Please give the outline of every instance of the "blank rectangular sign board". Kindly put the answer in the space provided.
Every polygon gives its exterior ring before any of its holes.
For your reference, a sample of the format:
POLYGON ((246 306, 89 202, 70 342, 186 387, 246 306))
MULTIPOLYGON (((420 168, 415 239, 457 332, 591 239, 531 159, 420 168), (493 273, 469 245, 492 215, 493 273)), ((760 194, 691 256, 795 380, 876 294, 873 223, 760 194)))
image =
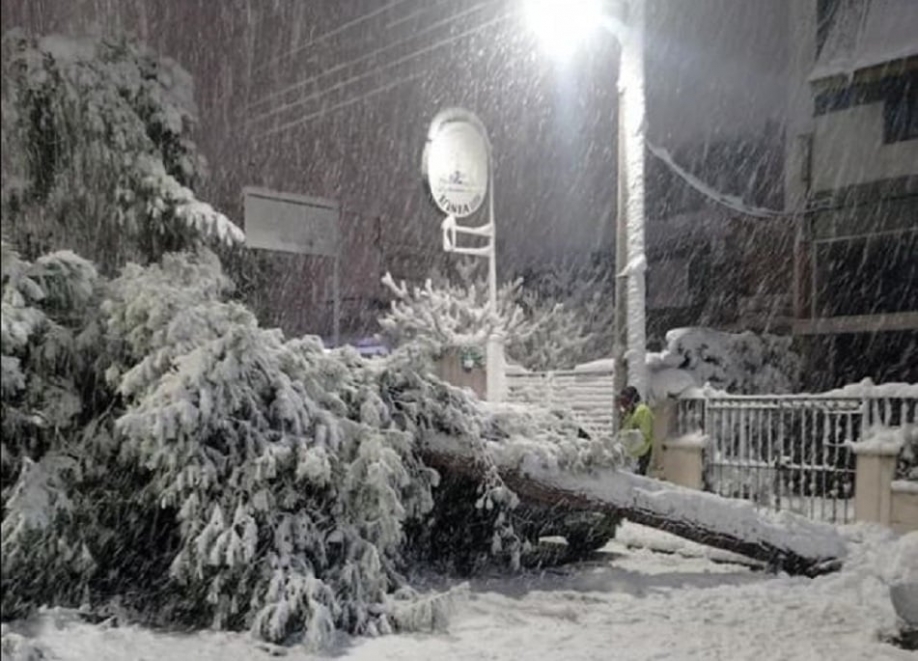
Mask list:
POLYGON ((333 257, 337 254, 338 242, 339 207, 334 201, 284 193, 258 188, 246 187, 244 191, 244 208, 246 245, 251 248, 333 257))

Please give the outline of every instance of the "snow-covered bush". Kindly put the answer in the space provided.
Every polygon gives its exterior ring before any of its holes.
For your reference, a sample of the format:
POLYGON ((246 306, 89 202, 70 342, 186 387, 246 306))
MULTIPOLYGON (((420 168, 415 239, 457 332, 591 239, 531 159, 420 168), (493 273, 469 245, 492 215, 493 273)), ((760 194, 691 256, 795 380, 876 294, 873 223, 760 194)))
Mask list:
POLYGON ((520 303, 523 308, 537 318, 542 315, 540 311, 561 305, 565 316, 573 322, 573 328, 562 321, 557 331, 548 333, 561 349, 541 366, 534 366, 529 369, 569 369, 578 364, 610 355, 614 345, 614 265, 607 260, 594 260, 584 265, 580 260, 555 263, 546 268, 525 271, 521 274, 524 296, 520 303))
MULTIPOLYGON (((750 332, 730 333, 707 328, 685 328, 672 330, 666 333, 667 345, 661 352, 648 352, 646 356, 649 380, 648 400, 655 402, 673 396, 678 396, 688 390, 708 384, 716 389, 735 394, 781 394, 794 392, 799 382, 801 358, 791 347, 792 338, 766 334, 760 335, 750 332)), ((577 365, 576 371, 589 372, 607 372, 615 368, 612 357, 577 365)))
POLYGON ((60 36, 37 37, 13 30, 3 37, 3 190, 2 201, 4 235, 30 259, 50 250, 69 248, 91 258, 108 274, 129 260, 148 262, 171 250, 184 249, 202 237, 229 244, 241 242, 242 233, 227 218, 196 198, 192 191, 204 175, 204 163, 190 138, 196 118, 190 76, 174 62, 159 57, 126 39, 73 39, 60 36))
POLYGON ((0 351, 2 355, 2 459, 4 491, 15 477, 17 463, 23 457, 39 457, 51 450, 60 450, 77 425, 84 408, 82 398, 85 393, 91 397, 93 362, 99 346, 99 330, 92 312, 98 309, 99 281, 93 264, 67 251, 44 255, 33 264, 23 260, 5 242, 0 245, 2 260, 2 331, 0 335, 0 351))
POLYGON ((648 368, 653 372, 660 372, 666 369, 677 369, 691 374, 697 385, 710 384, 714 387, 731 393, 742 394, 768 393, 777 394, 793 392, 799 381, 800 358, 791 348, 792 337, 766 334, 759 335, 752 332, 731 333, 705 328, 681 328, 666 333, 666 347, 662 352, 648 355, 648 368))
POLYGON ((2 553, 2 601, 4 616, 15 615, 28 600, 55 596, 77 597, 92 563, 79 537, 73 513, 75 506, 83 501, 70 490, 73 482, 89 478, 93 471, 86 461, 94 442, 83 442, 100 425, 95 413, 109 405, 96 366, 102 348, 98 320, 100 281, 92 264, 68 251, 43 256, 34 263, 25 262, 4 243, 2 247, 3 274, 2 329, 0 340, 3 367, 2 408, 2 499, 3 519, 0 534, 2 553))

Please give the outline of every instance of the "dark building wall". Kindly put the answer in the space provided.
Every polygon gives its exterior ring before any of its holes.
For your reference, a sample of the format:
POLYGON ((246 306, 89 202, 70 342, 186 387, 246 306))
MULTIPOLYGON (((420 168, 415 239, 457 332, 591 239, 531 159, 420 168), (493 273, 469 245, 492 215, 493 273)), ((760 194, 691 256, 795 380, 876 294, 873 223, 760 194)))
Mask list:
MULTIPOLYGON (((453 260, 440 251, 439 216, 427 199, 420 182, 419 161, 428 122, 441 107, 460 104, 478 113, 488 127, 495 150, 499 266, 501 278, 559 255, 612 254, 615 199, 617 47, 613 38, 596 38, 566 70, 552 67, 523 25, 518 0, 423 0, 310 2, 241 0, 5 0, 2 6, 3 30, 18 24, 37 32, 132 31, 162 54, 178 60, 194 77, 201 120, 197 139, 211 166, 211 179, 200 194, 241 223, 243 186, 256 185, 340 201, 343 209, 344 264, 342 268, 344 335, 359 336, 371 330, 384 294, 378 280, 387 268, 400 277, 419 278, 453 260)), ((763 25, 782 25, 783 0, 757 18, 761 5, 752 1, 693 0, 691 12, 671 0, 657 0, 648 7, 648 103, 651 134, 665 147, 701 126, 695 142, 719 141, 763 117, 762 104, 745 98, 771 98, 783 51, 763 25), (768 55, 762 66, 748 59, 768 55), (751 95, 747 81, 758 80, 751 95)), ((330 331, 330 265, 321 258, 276 256, 270 321, 293 333, 330 331)))

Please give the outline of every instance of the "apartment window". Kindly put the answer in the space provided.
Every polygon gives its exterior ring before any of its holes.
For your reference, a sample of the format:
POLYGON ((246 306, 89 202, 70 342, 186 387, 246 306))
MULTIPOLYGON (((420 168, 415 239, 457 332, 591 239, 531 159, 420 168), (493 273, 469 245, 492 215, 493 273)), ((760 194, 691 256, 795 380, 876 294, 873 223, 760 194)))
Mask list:
POLYGON ((847 109, 855 106, 883 102, 884 132, 884 142, 888 144, 907 140, 918 139, 918 73, 911 72, 904 75, 895 75, 873 81, 858 83, 844 87, 828 89, 816 95, 815 100, 814 114, 818 116, 847 109))
POLYGON ((819 57, 827 39, 836 14, 839 10, 840 0, 818 0, 817 5, 817 22, 816 45, 816 57, 819 57))
POLYGON ((886 98, 884 106, 884 143, 891 143, 918 139, 918 74, 913 74, 902 79, 902 84, 893 89, 886 98))

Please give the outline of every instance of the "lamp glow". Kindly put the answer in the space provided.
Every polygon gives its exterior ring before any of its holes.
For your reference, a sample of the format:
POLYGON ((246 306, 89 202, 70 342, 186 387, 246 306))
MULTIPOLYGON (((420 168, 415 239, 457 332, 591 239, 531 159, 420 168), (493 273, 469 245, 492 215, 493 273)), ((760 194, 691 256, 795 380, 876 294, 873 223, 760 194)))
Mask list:
POLYGON ((525 18, 530 29, 536 34, 544 49, 551 57, 562 62, 570 58, 574 52, 603 22, 602 0, 525 0, 525 18))

